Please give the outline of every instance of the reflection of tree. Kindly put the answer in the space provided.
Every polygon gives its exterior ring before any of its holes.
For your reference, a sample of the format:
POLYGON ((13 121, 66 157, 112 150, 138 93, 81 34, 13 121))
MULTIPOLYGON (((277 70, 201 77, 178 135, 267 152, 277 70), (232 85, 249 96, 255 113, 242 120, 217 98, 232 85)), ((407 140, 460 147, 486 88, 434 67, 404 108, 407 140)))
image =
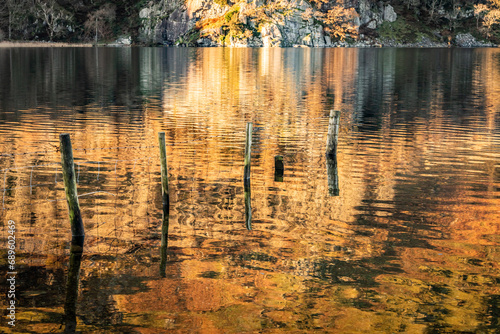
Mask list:
POLYGON ((154 57, 153 50, 97 48, 100 50, 88 48, 62 49, 53 48, 39 48, 35 50, 29 49, 0 49, 0 72, 3 78, 10 81, 10 85, 2 85, 0 92, 0 110, 21 109, 26 109, 49 105, 65 106, 82 112, 91 107, 93 103, 103 106, 113 105, 124 106, 131 109, 140 107, 145 102, 142 90, 148 95, 158 94, 162 83, 161 79, 162 71, 151 66, 161 66, 159 62, 152 62, 150 58, 154 57), (154 80, 142 87, 140 72, 152 73, 154 80), (23 65, 27 62, 38 64, 35 71, 23 65), (60 87, 56 93, 53 87, 60 87))

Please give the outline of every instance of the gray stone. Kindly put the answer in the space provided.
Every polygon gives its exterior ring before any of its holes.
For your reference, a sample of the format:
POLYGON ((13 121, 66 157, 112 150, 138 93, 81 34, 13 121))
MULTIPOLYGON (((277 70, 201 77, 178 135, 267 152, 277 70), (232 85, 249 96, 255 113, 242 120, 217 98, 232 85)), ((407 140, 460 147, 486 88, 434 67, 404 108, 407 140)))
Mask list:
POLYGON ((370 29, 376 29, 377 27, 377 21, 375 20, 371 20, 373 21, 370 21, 366 27, 370 29))
POLYGON ((457 46, 464 47, 489 47, 494 45, 490 43, 484 43, 476 40, 474 36, 473 36, 469 33, 465 33, 463 34, 457 34, 455 38, 455 43, 457 46))
POLYGON ((148 19, 150 18, 153 11, 152 8, 143 8, 139 13, 139 18, 144 19, 148 19))
POLYGON ((324 37, 325 41, 326 47, 329 47, 333 45, 330 36, 327 35, 324 37))
POLYGON ((359 8, 360 24, 365 24, 369 22, 372 18, 371 4, 366 0, 360 0, 359 3, 359 8))
POLYGON ((132 44, 132 40, 131 36, 122 36, 118 38, 115 43, 121 45, 130 45, 132 44))
POLYGON ((392 22, 396 21, 397 17, 397 15, 392 6, 390 5, 386 5, 383 12, 383 20, 385 21, 392 22))

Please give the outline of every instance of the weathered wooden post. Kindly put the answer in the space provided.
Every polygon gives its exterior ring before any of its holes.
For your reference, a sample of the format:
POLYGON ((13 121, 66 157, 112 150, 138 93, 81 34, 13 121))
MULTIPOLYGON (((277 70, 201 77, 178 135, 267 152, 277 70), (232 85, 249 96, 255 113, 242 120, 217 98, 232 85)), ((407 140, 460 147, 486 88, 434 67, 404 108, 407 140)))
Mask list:
POLYGON ((169 193, 167 160, 166 153, 166 149, 165 132, 160 132, 159 135, 160 160, 161 166, 161 178, 162 196, 164 211, 166 206, 168 213, 169 201, 169 193))
POLYGON ((276 156, 275 157, 275 174, 274 172, 275 177, 275 181, 279 182, 283 182, 284 169, 283 156, 278 155, 276 156))
POLYGON ((252 123, 248 122, 246 126, 246 135, 245 148, 244 169, 244 186, 246 187, 250 187, 250 183, 251 163, 251 156, 252 134, 252 123))
POLYGON ((165 132, 160 132, 159 135, 160 159, 161 169, 162 202, 162 230, 161 234, 160 255, 160 274, 162 277, 166 277, 165 269, 166 271, 167 255, 168 238, 169 222, 169 199, 168 170, 166 152, 166 147, 165 132))
POLYGON ((329 123, 327 139, 326 152, 326 157, 329 158, 336 156, 337 152, 338 136, 339 129, 340 111, 331 110, 329 118, 329 123))
POLYGON ((250 230, 252 229, 251 226, 252 210, 251 205, 251 179, 250 175, 251 157, 252 133, 252 123, 248 122, 246 126, 245 156, 244 163, 244 182, 245 204, 245 220, 247 229, 250 230))
POLYGON ((84 230, 77 193, 72 146, 69 134, 61 134, 60 138, 63 178, 70 219, 73 240, 80 239, 77 245, 81 243, 83 247, 84 230))
POLYGON ((337 163, 337 157, 338 137, 340 117, 340 111, 336 111, 332 110, 329 117, 329 125, 327 138, 326 153, 326 158, 328 181, 328 187, 330 196, 339 196, 338 172, 337 163))

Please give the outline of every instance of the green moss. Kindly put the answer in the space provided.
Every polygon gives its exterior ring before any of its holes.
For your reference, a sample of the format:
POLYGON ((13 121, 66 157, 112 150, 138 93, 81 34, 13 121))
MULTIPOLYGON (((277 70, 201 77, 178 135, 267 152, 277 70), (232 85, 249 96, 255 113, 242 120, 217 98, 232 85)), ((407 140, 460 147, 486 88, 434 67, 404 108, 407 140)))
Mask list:
POLYGON ((406 43, 415 41, 417 37, 415 32, 409 24, 407 24, 405 20, 399 17, 395 22, 383 22, 378 29, 378 31, 381 37, 394 40, 398 42, 406 43))
POLYGON ((420 42, 426 39, 436 42, 440 42, 434 34, 429 26, 423 24, 418 21, 409 21, 405 20, 401 15, 395 22, 384 22, 379 26, 378 31, 380 37, 393 40, 400 43, 409 43, 420 42))

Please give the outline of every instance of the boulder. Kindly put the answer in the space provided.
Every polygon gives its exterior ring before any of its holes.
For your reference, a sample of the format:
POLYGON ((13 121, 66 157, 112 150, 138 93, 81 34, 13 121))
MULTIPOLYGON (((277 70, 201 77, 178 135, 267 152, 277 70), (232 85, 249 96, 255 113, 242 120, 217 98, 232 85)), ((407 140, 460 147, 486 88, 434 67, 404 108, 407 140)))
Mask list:
POLYGON ((385 21, 392 22, 396 21, 397 17, 397 15, 394 9, 391 5, 386 5, 383 11, 383 20, 385 21))
POLYGON ((122 36, 118 38, 115 43, 119 45, 130 45, 132 44, 132 40, 131 36, 122 36))

